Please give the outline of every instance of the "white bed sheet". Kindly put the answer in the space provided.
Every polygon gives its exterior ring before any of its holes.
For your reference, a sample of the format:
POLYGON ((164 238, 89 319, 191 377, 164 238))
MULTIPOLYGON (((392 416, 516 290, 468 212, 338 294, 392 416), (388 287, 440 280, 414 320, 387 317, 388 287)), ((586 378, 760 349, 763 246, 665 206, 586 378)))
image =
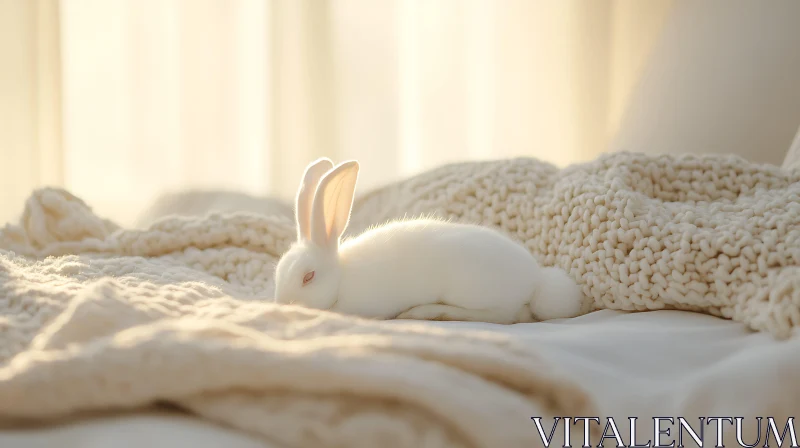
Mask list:
MULTIPOLYGON (((672 311, 630 313, 599 311, 579 318, 540 323, 506 326, 477 323, 447 322, 424 322, 420 324, 473 328, 510 334, 522 341, 536 346, 547 359, 561 367, 589 391, 600 407, 600 417, 612 416, 626 424, 631 415, 647 420, 657 416, 673 417, 716 416, 763 416, 792 415, 799 406, 797 380, 800 375, 800 339, 778 342, 766 334, 750 332, 741 324, 695 313, 672 311)), ((267 446, 247 436, 188 417, 147 413, 78 422, 51 428, 19 431, 0 431, 0 448, 40 448, 52 446, 62 448, 123 448, 139 446, 172 448, 176 446, 242 448, 267 446)))

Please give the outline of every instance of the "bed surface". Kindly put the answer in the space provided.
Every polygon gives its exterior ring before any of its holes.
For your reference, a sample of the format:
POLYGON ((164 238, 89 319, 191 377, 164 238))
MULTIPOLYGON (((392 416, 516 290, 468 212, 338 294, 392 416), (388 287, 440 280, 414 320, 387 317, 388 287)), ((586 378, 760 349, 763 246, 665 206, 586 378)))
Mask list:
MULTIPOLYGON (((654 416, 769 416, 790 412, 800 389, 788 389, 800 373, 800 362, 795 355, 799 344, 796 339, 780 342, 765 333, 753 333, 740 324, 705 315, 676 311, 633 313, 599 311, 575 319, 507 326, 478 323, 450 322, 420 322, 420 324, 471 328, 483 331, 505 332, 526 343, 535 345, 543 355, 580 382, 596 399, 603 417, 613 416, 624 421, 630 416, 648 419, 654 416)), ((56 446, 65 448, 150 446, 154 448, 175 446, 243 448, 269 446, 246 435, 212 425, 193 418, 165 413, 140 413, 75 422, 55 427, 0 432, 0 446, 7 448, 33 448, 56 446)))

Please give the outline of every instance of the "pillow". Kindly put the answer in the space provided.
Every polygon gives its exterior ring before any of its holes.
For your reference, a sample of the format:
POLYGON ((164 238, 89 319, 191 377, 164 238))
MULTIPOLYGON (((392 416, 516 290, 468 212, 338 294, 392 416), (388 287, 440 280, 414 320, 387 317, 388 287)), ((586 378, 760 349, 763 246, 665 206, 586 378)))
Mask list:
POLYGON ((783 168, 796 169, 800 169, 800 128, 798 128, 798 131, 787 153, 782 166, 783 168))

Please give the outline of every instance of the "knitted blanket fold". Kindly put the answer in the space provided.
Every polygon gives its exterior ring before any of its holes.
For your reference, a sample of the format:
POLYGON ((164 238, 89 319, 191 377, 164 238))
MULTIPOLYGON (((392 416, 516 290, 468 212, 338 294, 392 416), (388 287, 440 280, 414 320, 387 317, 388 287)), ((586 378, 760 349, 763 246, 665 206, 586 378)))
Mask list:
MULTIPOLYGON (((203 217, 168 217, 143 230, 124 229, 94 214, 82 200, 61 189, 41 189, 30 196, 19 224, 0 229, 0 418, 51 418, 86 410, 140 407, 158 401, 169 401, 204 417, 252 432, 285 446, 442 447, 536 446, 539 437, 529 420, 530 416, 597 415, 596 406, 576 383, 538 357, 535 349, 491 333, 447 330, 408 322, 379 322, 271 303, 272 266, 295 236, 293 221, 283 210, 264 214, 214 214, 203 217)), ((429 214, 495 227, 527 247, 543 265, 563 267, 580 284, 593 307, 623 310, 685 309, 730 318, 784 338, 800 323, 800 171, 753 164, 737 157, 668 157, 618 153, 563 169, 530 158, 451 164, 369 192, 356 200, 349 234, 390 219, 429 214)))

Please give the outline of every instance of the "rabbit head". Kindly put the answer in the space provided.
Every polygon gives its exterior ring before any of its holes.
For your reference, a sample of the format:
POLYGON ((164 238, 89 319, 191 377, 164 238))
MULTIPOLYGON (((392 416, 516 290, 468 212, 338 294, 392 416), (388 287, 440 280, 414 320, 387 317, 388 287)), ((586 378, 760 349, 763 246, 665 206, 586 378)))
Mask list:
POLYGON ((329 309, 337 302, 341 271, 338 254, 340 239, 349 222, 358 175, 359 166, 356 161, 348 161, 335 166, 328 158, 320 158, 307 166, 297 193, 296 204, 297 240, 278 262, 275 273, 275 298, 278 303, 293 303, 317 309, 329 309))

